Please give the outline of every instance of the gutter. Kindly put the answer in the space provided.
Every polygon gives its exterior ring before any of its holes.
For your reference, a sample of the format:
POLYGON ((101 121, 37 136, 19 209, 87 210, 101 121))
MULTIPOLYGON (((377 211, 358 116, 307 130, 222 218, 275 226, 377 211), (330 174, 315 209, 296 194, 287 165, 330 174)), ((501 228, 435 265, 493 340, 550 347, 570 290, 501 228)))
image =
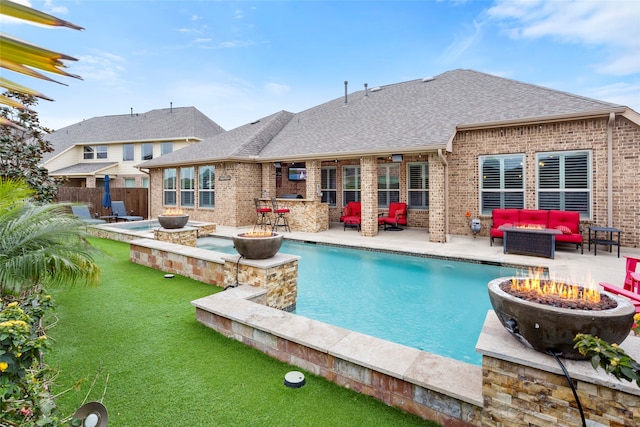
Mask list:
POLYGON ((449 231, 449 207, 448 190, 449 186, 448 179, 448 163, 444 154, 443 153, 442 149, 438 149, 437 152, 441 162, 444 166, 444 176, 445 180, 444 191, 444 200, 445 204, 444 208, 445 212, 445 243, 448 239, 449 231))
POLYGON ((615 113, 611 112, 609 115, 609 119, 607 125, 607 179, 608 183, 607 188, 607 227, 613 227, 613 158, 613 128, 615 121, 615 113))

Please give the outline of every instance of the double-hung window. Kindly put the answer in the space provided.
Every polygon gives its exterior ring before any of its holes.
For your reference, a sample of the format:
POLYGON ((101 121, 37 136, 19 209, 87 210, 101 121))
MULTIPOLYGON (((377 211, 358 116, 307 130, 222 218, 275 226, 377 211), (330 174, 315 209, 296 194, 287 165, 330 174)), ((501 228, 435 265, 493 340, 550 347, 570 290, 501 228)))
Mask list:
POLYGON ((429 182, 428 163, 410 163, 407 165, 408 185, 408 205, 410 209, 429 209, 429 182))
POLYGON ((95 146, 83 146, 83 159, 87 160, 100 159, 108 159, 108 149, 107 145, 99 145, 95 146))
POLYGON ((164 169, 163 184, 164 201, 164 205, 171 206, 176 206, 176 168, 170 168, 168 169, 164 169))
POLYGON ((336 206, 337 188, 337 167, 325 167, 321 169, 321 185, 322 197, 321 199, 322 203, 327 203, 331 206, 336 206))
POLYGON ((380 164, 377 168, 378 192, 378 207, 387 207, 392 202, 400 202, 400 164, 391 163, 389 164, 380 164))
POLYGON ((123 161, 133 161, 134 159, 134 144, 123 144, 122 149, 123 147, 123 161))
POLYGON ((343 166, 343 180, 342 178, 343 185, 343 205, 345 205, 351 201, 360 201, 361 176, 360 171, 360 166, 343 166))
POLYGON ((481 214, 486 215, 490 215, 493 209, 500 208, 524 208, 524 154, 510 154, 508 155, 484 156, 479 157, 480 185, 480 195, 481 193, 480 208, 481 214))
POLYGON ((141 156, 142 160, 149 160, 153 159, 153 143, 142 143, 141 148, 141 156))
POLYGON ((591 218, 591 151, 572 151, 570 152, 555 152, 539 153, 537 157, 538 177, 537 188, 539 209, 550 209, 574 211, 580 212, 582 218, 591 218))
POLYGON ((184 167, 180 169, 180 206, 194 207, 195 180, 195 175, 194 167, 184 167))
POLYGON ((198 185, 199 189, 199 197, 198 201, 199 207, 212 208, 215 206, 215 166, 211 165, 204 166, 200 166, 199 169, 198 185))
POLYGON ((161 155, 169 154, 169 153, 173 152, 173 142, 162 142, 161 145, 161 155))

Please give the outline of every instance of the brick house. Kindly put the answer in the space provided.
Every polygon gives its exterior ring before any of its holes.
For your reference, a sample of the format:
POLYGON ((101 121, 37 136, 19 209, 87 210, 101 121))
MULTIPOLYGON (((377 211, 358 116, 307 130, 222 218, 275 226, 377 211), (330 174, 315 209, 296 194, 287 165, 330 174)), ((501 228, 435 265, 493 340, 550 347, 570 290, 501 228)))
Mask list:
POLYGON ((179 207, 194 219, 232 226, 246 226, 255 222, 254 198, 283 197, 279 202, 291 208, 289 217, 293 230, 316 232, 326 230, 330 222, 337 222, 347 201, 362 201, 362 235, 378 235, 377 216, 393 201, 408 202, 408 227, 425 228, 431 242, 445 242, 449 235, 471 235, 467 213, 482 220, 482 234, 487 236, 492 208, 503 207, 578 210, 584 225, 607 225, 623 229, 623 246, 640 247, 640 114, 627 107, 468 70, 453 70, 433 77, 360 90, 349 93, 346 81, 344 96, 296 114, 282 111, 169 154, 143 163, 139 167, 150 175, 150 213, 153 218, 165 209, 179 207))
POLYGON ((43 166, 48 170, 50 176, 68 179, 64 186, 93 188, 103 186, 104 175, 110 175, 112 187, 148 187, 148 176, 135 167, 137 164, 183 148, 224 132, 222 128, 194 107, 182 107, 180 108, 157 109, 140 114, 113 115, 92 118, 60 129, 46 136, 56 150, 43 156, 43 166))

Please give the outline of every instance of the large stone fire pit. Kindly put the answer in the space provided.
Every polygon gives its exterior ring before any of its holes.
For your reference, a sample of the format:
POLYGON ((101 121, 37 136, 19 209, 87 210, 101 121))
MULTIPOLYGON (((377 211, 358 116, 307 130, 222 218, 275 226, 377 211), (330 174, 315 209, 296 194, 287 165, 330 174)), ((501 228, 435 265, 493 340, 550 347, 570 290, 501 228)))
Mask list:
POLYGON ((189 214, 183 214, 181 215, 159 215, 158 218, 159 223, 163 228, 168 229, 176 229, 183 228, 188 222, 189 218, 189 214))
POLYGON ((615 308, 604 309, 599 311, 570 308, 563 308, 519 298, 503 290, 500 285, 506 282, 511 282, 511 278, 504 278, 493 279, 488 285, 489 295, 494 311, 504 327, 526 345, 546 354, 550 350, 561 353, 567 359, 583 359, 587 358, 573 348, 574 344, 573 338, 579 333, 590 334, 598 337, 608 342, 620 344, 629 335, 635 312, 634 306, 627 299, 605 292, 600 292, 618 304, 615 308))
POLYGON ((273 257, 279 250, 282 244, 283 237, 282 234, 257 232, 258 233, 242 233, 233 237, 233 240, 235 248, 239 254, 248 259, 265 259, 273 257))

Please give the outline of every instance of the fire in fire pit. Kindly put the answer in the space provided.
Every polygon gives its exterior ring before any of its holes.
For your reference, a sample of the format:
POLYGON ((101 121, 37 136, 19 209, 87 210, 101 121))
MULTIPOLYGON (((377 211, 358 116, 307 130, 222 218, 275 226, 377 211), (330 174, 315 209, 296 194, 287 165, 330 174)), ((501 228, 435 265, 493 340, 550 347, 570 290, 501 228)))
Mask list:
POLYGON ((189 214, 184 214, 181 209, 175 208, 177 209, 166 209, 163 214, 158 216, 158 220, 161 226, 166 229, 176 229, 183 228, 187 223, 189 218, 189 214))
POLYGON ((629 301, 616 295, 600 292, 593 286, 585 286, 540 278, 539 274, 524 278, 500 278, 489 282, 489 296, 495 312, 504 327, 526 345, 542 352, 553 351, 571 359, 586 359, 574 347, 573 339, 579 333, 591 334, 611 343, 621 343, 628 335, 632 326, 635 309, 629 301))

